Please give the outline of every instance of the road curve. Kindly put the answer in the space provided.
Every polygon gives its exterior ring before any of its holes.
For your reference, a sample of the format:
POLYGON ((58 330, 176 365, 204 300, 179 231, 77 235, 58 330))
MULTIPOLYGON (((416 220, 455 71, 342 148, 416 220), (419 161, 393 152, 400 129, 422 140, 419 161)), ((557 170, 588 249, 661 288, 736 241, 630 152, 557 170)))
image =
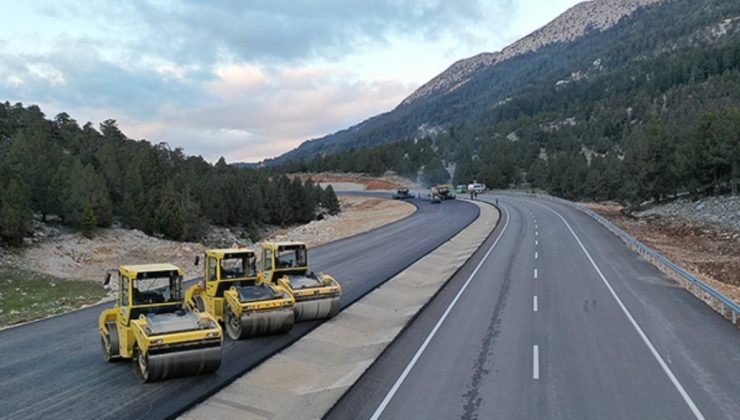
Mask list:
MULTIPOLYGON (((268 357, 296 340, 316 326, 319 322, 305 322, 298 324, 287 334, 235 342, 228 339, 224 341, 222 366, 215 374, 184 378, 142 385, 135 379, 129 362, 110 364, 104 362, 100 353, 97 320, 100 310, 108 303, 0 332, 0 418, 63 418, 67 419, 136 418, 165 418, 174 416, 213 393, 268 357)), ((475 205, 457 201, 434 205, 415 200, 418 210, 407 218, 365 233, 314 248, 310 252, 312 267, 333 274, 343 286, 342 306, 346 306, 452 237, 476 218, 479 210, 475 205)))
POLYGON ((635 254, 620 241, 586 215, 567 205, 517 196, 499 196, 504 218, 489 240, 335 406, 326 418, 489 418, 615 418, 728 419, 740 417, 740 336, 737 329, 635 254), (467 279, 471 281, 433 335, 434 329, 467 279), (500 241, 486 260, 482 257, 500 234, 500 241), (472 269, 481 263, 480 271, 471 279, 472 269))

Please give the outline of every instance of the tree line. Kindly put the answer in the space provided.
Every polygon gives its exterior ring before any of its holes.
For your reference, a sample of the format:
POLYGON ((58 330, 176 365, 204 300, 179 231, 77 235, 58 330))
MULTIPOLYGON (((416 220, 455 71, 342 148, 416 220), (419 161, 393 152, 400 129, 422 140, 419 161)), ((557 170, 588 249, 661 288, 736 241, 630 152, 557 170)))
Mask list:
POLYGON ((231 167, 222 157, 214 166, 199 156, 186 156, 179 147, 173 150, 165 143, 153 144, 145 140, 136 141, 125 137, 114 120, 103 121, 98 130, 89 122, 81 126, 65 112, 48 121, 38 107, 6 103, 0 105, 0 236, 6 243, 19 245, 32 227, 34 213, 59 216, 65 224, 79 228, 88 233, 97 227, 109 227, 116 221, 126 227, 177 240, 200 240, 210 224, 225 226, 242 226, 253 230, 265 224, 284 225, 309 222, 315 218, 321 206, 333 215, 340 211, 338 200, 330 185, 325 189, 310 180, 303 182, 299 179, 252 169, 231 167))

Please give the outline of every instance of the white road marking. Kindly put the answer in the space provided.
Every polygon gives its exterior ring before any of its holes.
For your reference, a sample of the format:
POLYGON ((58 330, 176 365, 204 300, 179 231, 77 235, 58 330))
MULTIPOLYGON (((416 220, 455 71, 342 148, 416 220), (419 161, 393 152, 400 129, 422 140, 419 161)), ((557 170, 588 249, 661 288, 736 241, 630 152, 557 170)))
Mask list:
POLYGON ((535 251, 534 258, 537 259, 538 259, 538 253, 539 252, 535 251))
POLYGON ((535 246, 539 245, 538 244, 538 240, 535 240, 535 246))
POLYGON ((538 232, 536 230, 535 232, 535 236, 538 236, 538 232))
POLYGON ((591 264, 605 285, 642 340, 682 397, 696 418, 702 420, 705 418, 689 395, 660 355, 644 332, 612 287, 579 238, 569 224, 560 213, 544 205, 541 206, 553 213, 560 218, 577 242, 591 264))
POLYGON ((506 221, 499 235, 460 289, 424 341, 387 394, 381 403, 372 415, 371 420, 377 420, 383 413, 387 406, 390 402, 435 335, 461 296, 484 263, 492 252, 506 230, 509 223, 509 213, 505 206, 501 206, 506 214, 506 221))
POLYGON ((538 312, 538 299, 537 295, 534 295, 533 298, 533 312, 538 312))
POLYGON ((538 345, 534 345, 533 348, 533 374, 532 372, 533 379, 538 380, 539 378, 539 350, 538 345))
POLYGON ((535 279, 538 278, 538 270, 536 267, 534 270, 534 277, 535 279))

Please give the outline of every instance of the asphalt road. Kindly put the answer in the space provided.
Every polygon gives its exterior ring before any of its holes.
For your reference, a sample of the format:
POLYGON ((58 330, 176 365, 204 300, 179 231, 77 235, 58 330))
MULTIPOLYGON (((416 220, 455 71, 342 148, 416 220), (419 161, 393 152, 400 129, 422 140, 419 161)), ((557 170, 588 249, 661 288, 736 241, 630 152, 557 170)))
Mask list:
POLYGON ((327 419, 408 418, 493 418, 706 419, 740 418, 740 334, 736 328, 675 284, 586 215, 566 205, 516 196, 499 196, 505 216, 489 240, 335 406, 327 419), (483 258, 500 235, 494 249, 483 258))
MULTIPOLYGON (((102 360, 96 322, 101 308, 113 305, 109 303, 0 332, 0 418, 54 418, 77 419, 126 418, 164 418, 176 415, 215 392, 263 360, 296 340, 319 324, 315 321, 299 323, 287 334, 234 342, 227 338, 224 343, 222 367, 214 374, 170 380, 142 385, 136 380, 128 360, 110 365, 102 360)), ((369 232, 312 249, 309 254, 311 267, 332 274, 343 286, 342 306, 346 306, 368 292, 447 240, 475 219, 479 211, 475 205, 457 201, 433 205, 416 200, 419 210, 405 219, 369 232)))

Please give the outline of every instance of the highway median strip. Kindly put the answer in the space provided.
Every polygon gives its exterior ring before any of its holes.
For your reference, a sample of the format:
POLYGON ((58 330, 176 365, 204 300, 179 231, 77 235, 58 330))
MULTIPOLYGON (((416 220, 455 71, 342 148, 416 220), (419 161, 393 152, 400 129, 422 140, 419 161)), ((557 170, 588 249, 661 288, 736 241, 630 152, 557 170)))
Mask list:
POLYGON ((269 359, 182 416, 187 419, 226 418, 321 418, 356 381, 422 308, 483 243, 493 230, 499 219, 498 210, 487 204, 475 202, 480 208, 480 216, 454 237, 358 301, 348 307, 331 320, 324 323, 292 345, 269 359))

